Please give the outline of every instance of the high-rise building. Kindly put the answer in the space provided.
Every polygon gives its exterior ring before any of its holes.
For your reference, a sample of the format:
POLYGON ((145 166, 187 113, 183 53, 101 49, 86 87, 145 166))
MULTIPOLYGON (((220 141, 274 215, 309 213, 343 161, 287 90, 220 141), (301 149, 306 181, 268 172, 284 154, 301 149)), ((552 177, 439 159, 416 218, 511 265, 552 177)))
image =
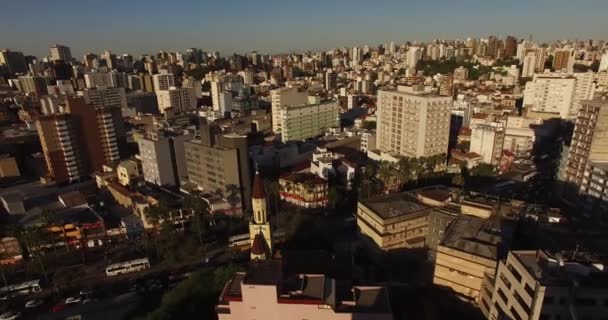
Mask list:
POLYGON ((561 71, 569 73, 572 73, 575 59, 574 55, 574 51, 570 49, 566 49, 562 50, 556 50, 554 56, 552 66, 555 71, 561 71))
POLYGON ((502 122, 493 122, 489 124, 479 124, 473 127, 471 131, 470 151, 479 154, 482 158, 482 162, 496 166, 500 163, 505 137, 505 129, 502 122))
POLYGON ((572 74, 556 73, 535 74, 533 80, 526 83, 526 87, 524 91, 524 96, 523 105, 533 111, 547 113, 554 113, 565 119, 574 119, 577 115, 580 101, 594 98, 595 88, 593 73, 576 73, 572 74))
POLYGON ((581 252, 560 252, 553 254, 543 250, 536 251, 509 251, 507 258, 499 263, 494 281, 494 287, 487 287, 491 290, 491 301, 486 305, 480 306, 489 319, 599 319, 608 312, 605 302, 608 295, 608 290, 606 286, 600 284, 605 280, 605 270, 603 266, 606 262, 600 259, 594 258, 592 254, 581 252))
POLYGON ((185 112, 196 109, 196 97, 194 93, 194 89, 190 88, 181 88, 171 87, 166 90, 157 90, 156 93, 158 102, 158 106, 161 113, 166 113, 167 109, 171 109, 176 113, 180 113, 185 112))
POLYGON ((465 81, 468 79, 468 75, 469 71, 468 68, 462 67, 463 66, 456 68, 454 71, 454 75, 453 77, 455 81, 465 81))
POLYGON ((537 57, 536 52, 533 51, 526 53, 523 59, 522 76, 522 77, 526 78, 527 77, 532 77, 536 71, 537 67, 537 57))
POLYGON ((328 70, 325 75, 325 89, 329 92, 333 92, 337 87, 337 74, 332 70, 328 70))
POLYGON ((301 89, 297 87, 288 87, 286 88, 281 88, 273 90, 270 93, 271 98, 272 118, 272 128, 275 133, 281 132, 282 128, 282 120, 280 111, 281 107, 285 106, 300 105, 305 104, 308 100, 308 93, 305 89, 301 89))
POLYGON ((119 86, 118 83, 117 73, 113 72, 109 72, 94 70, 85 73, 84 77, 87 88, 95 88, 99 87, 110 88, 114 88, 119 86))
POLYGON ((588 160, 586 166, 584 176, 579 190, 581 207, 584 214, 597 219, 604 225, 608 220, 608 165, 608 161, 600 161, 588 160))
POLYGON ((246 136, 233 136, 225 137, 221 136, 217 138, 218 144, 214 145, 209 145, 199 139, 185 142, 186 165, 188 174, 189 181, 196 183, 198 188, 206 192, 210 192, 214 193, 220 191, 222 195, 231 205, 230 211, 235 214, 241 212, 243 207, 250 207, 250 202, 246 199, 249 199, 251 194, 250 176, 248 162, 242 160, 247 158, 246 136))
POLYGON ((599 68, 598 70, 599 72, 608 71, 608 52, 606 52, 601 56, 599 68))
POLYGON ((518 43, 516 38, 512 36, 507 36, 505 40, 505 44, 504 53, 505 57, 512 57, 516 56, 518 43))
POLYGON ((220 97, 223 91, 223 86, 221 81, 217 79, 215 79, 210 82, 211 87, 211 91, 212 105, 213 110, 218 111, 221 109, 220 104, 221 97, 220 97))
POLYGON ((339 115, 340 113, 340 105, 335 101, 321 101, 320 97, 316 96, 309 96, 307 104, 301 105, 292 105, 282 106, 279 110, 282 125, 281 134, 282 142, 290 141, 303 140, 321 135, 330 128, 339 127, 340 123, 339 115))
POLYGON ((0 50, 0 66, 5 65, 9 73, 14 74, 20 73, 23 74, 27 73, 28 69, 26 61, 24 56, 22 52, 18 52, 7 50, 0 50))
POLYGON ((161 186, 175 186, 179 185, 182 179, 187 177, 185 153, 184 143, 193 137, 189 132, 177 133, 159 130, 146 131, 145 137, 138 139, 139 155, 141 160, 143 177, 145 181, 161 186))
POLYGON ((67 62, 71 62, 72 60, 72 56, 71 51, 69 47, 58 44, 56 44, 50 48, 51 60, 56 61, 63 60, 61 61, 67 62))
POLYGON ((48 94, 47 90, 49 83, 48 78, 41 76, 19 76, 18 78, 20 90, 25 93, 42 94, 48 94))
POLYGON ((585 178, 585 171, 590 160, 595 161, 608 161, 608 135, 606 135, 606 129, 608 126, 608 101, 604 100, 587 100, 581 102, 580 108, 576 120, 566 164, 566 169, 561 178, 567 183, 572 183, 578 190, 582 185, 585 178))
POLYGON ((120 87, 114 88, 110 88, 99 87, 95 88, 87 88, 82 91, 82 95, 87 103, 92 105, 96 107, 116 107, 122 109, 127 107, 127 101, 126 96, 125 89, 120 87))
POLYGON ((80 148, 77 137, 78 133, 74 126, 72 116, 66 113, 56 113, 58 114, 44 115, 40 116, 36 123, 37 129, 47 166, 49 177, 59 184, 72 182, 78 180, 86 175, 87 171, 84 165, 80 148))
POLYGON ((398 86, 397 90, 383 90, 378 92, 377 131, 377 147, 382 151, 393 153, 399 155, 416 158, 441 154, 446 154, 448 150, 450 123, 450 114, 453 98, 424 93, 421 88, 398 86))
POLYGON ((175 82, 174 75, 170 73, 162 73, 153 75, 153 83, 154 89, 157 93, 160 90, 169 90, 169 88, 174 87, 175 87, 175 82))

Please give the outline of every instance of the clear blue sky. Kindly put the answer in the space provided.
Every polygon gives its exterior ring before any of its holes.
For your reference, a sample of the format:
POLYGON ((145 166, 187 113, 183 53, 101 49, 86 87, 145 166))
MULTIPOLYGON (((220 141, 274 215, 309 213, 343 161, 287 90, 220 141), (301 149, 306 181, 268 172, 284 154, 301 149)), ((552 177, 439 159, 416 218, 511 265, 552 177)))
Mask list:
POLYGON ((510 34, 525 37, 532 33, 537 40, 606 38, 608 34, 608 0, 345 0, 309 0, 303 1, 281 0, 97 0, 0 0, 0 48, 9 48, 40 56, 48 54, 48 47, 57 42, 71 47, 74 55, 111 49, 115 53, 129 52, 134 54, 151 53, 161 50, 182 51, 190 47, 202 48, 208 51, 218 50, 223 54, 256 50, 271 53, 367 44, 377 44, 390 41, 427 40, 438 38, 465 38, 469 36, 505 35, 510 34))

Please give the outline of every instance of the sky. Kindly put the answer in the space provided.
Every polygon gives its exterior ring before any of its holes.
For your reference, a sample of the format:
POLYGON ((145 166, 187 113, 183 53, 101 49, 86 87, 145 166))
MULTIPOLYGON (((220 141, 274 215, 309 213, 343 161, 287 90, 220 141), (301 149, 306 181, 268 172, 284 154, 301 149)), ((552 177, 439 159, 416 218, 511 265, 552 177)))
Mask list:
POLYGON ((48 48, 55 43, 67 45, 77 57, 89 52, 100 53, 107 49, 118 54, 125 53, 138 54, 164 51, 181 51, 193 47, 225 54, 250 52, 279 53, 359 45, 375 45, 388 42, 422 41, 436 39, 463 39, 470 37, 505 36, 511 34, 526 38, 532 33, 534 40, 545 41, 568 39, 606 39, 608 34, 608 0, 347 0, 309 0, 303 1, 281 0, 51 0, 0 0, 0 47, 38 56, 48 56, 48 48))

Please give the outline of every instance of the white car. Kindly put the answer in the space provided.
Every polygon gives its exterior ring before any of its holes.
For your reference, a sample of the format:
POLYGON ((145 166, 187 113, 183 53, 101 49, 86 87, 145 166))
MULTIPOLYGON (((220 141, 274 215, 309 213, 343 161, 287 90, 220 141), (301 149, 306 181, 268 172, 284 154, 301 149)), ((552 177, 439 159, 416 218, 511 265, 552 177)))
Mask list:
POLYGON ((39 306, 43 304, 43 301, 38 299, 33 299, 35 300, 30 300, 26 302, 25 307, 29 309, 37 308, 39 306))
POLYGON ((21 314, 22 313, 14 312, 7 312, 0 315, 0 320, 13 320, 18 319, 21 314))
POLYGON ((70 297, 66 298, 65 303, 67 305, 73 304, 77 304, 81 302, 82 298, 77 296, 73 297, 70 297))

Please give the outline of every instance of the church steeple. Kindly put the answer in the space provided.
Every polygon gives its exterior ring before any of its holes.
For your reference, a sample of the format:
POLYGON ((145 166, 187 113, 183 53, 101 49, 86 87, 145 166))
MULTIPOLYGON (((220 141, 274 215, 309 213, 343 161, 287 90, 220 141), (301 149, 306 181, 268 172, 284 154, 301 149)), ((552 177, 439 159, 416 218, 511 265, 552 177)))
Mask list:
POLYGON ((258 171, 256 173, 253 184, 252 197, 252 206, 253 214, 250 223, 251 256, 251 260, 262 260, 272 256, 272 236, 271 229, 267 213, 266 193, 265 193, 263 181, 258 171))

